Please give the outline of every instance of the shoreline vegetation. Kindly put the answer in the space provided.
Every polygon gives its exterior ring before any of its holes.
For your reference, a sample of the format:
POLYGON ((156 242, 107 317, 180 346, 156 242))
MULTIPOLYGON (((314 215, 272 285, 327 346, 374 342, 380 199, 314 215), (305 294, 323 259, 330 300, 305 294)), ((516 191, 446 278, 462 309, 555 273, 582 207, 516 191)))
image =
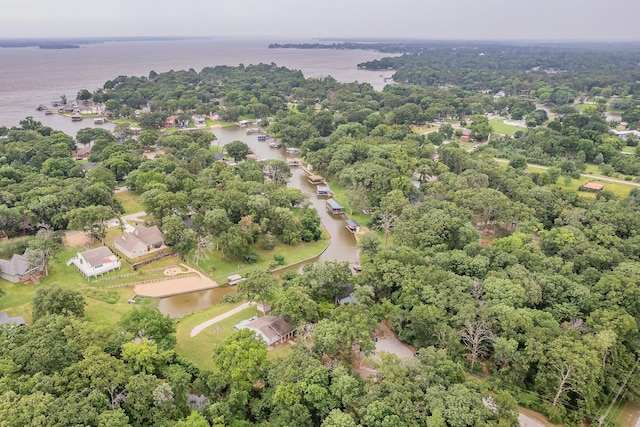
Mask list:
MULTIPOLYGON (((152 303, 124 305, 130 289, 108 290, 109 280, 87 292, 92 283, 69 283, 61 261, 74 251, 66 247, 46 279, 62 287, 76 285, 89 302, 83 320, 60 316, 38 318, 39 299, 30 305, 27 293, 47 286, 1 285, 9 291, 0 301, 38 320, 15 335, 6 335, 11 374, 23 381, 78 372, 72 364, 104 359, 125 371, 115 389, 127 391, 127 400, 152 395, 163 405, 127 401, 118 409, 129 424, 150 425, 159 420, 180 422, 191 412, 186 395, 189 389, 210 400, 200 414, 207 423, 231 425, 517 425, 518 404, 540 412, 555 424, 580 425, 603 419, 611 396, 623 394, 631 401, 640 399, 637 352, 640 284, 640 189, 614 182, 591 183, 593 171, 639 181, 640 156, 622 150, 640 144, 640 93, 634 47, 607 52, 584 48, 478 43, 474 46, 443 42, 423 45, 429 53, 391 57, 359 66, 395 70, 394 83, 377 92, 367 83, 340 83, 331 78, 305 79, 301 72, 270 64, 150 73, 148 77, 118 76, 99 91, 79 93, 109 102, 113 115, 137 121, 141 129, 135 136, 127 128, 82 130, 76 138, 93 149, 86 160, 101 164, 85 175, 71 155, 75 141, 28 118, 6 133, 0 212, 12 237, 32 231, 25 226, 39 222, 55 229, 80 229, 101 239, 101 213, 124 206, 114 200, 113 188, 124 181, 133 192, 120 194, 129 210, 138 204, 164 229, 166 242, 185 258, 202 260, 211 252, 248 265, 262 260, 275 267, 291 261, 290 256, 273 252, 280 241, 302 257, 296 245, 305 240, 323 246, 319 219, 299 190, 284 185, 291 174, 286 161, 247 159, 250 147, 241 141, 226 143, 223 157, 213 148, 211 131, 176 131, 214 116, 228 122, 260 119, 266 133, 294 151, 333 191, 332 213, 357 212, 347 226, 357 232, 362 264, 355 275, 346 261, 323 262, 276 277, 260 266, 237 285, 238 298, 226 298, 232 305, 215 307, 182 317, 177 324, 137 320, 152 303), (67 341, 49 331, 65 330, 65 322, 77 322, 76 329, 110 325, 123 338, 94 349, 99 340, 67 341), (385 324, 412 352, 380 355, 366 373, 361 369, 384 336, 385 324), (45 366, 37 366, 38 342, 58 344, 45 366), (257 333, 233 328, 250 317, 265 327, 257 333), (299 329, 296 346, 271 346, 290 339, 292 326, 299 329), (195 326, 218 320, 191 339, 195 326), (239 299, 261 303, 245 310, 239 299), (269 305, 273 318, 258 313, 269 305), (164 153, 145 159, 144 152, 164 153)), ((59 406, 71 407, 70 391, 43 390, 59 406)), ((229 275, 211 258, 198 265, 209 275, 229 275)), ((14 406, 29 408, 30 391, 17 388, 14 406)), ((179 264, 175 258, 162 260, 166 268, 179 264)), ((160 267, 139 276, 166 274, 160 267)), ((137 274, 123 267, 119 275, 137 274)))

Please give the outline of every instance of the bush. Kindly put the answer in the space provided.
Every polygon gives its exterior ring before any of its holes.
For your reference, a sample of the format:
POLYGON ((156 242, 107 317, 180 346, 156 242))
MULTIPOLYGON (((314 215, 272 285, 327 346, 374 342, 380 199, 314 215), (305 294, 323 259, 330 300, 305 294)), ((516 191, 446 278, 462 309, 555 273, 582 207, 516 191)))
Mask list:
POLYGON ((259 254, 255 251, 251 250, 246 252, 244 256, 245 262, 249 263, 250 264, 254 264, 258 262, 259 260, 259 254))
POLYGON ((271 250, 275 247, 276 243, 276 237, 269 233, 266 233, 260 240, 260 244, 263 249, 267 250, 271 250))
POLYGON ((277 265, 281 266, 285 264, 285 260, 284 256, 280 255, 275 255, 274 254, 273 259, 277 264, 277 265))
POLYGON ((242 301, 243 299, 242 295, 235 293, 231 294, 228 294, 223 297, 220 302, 223 303, 234 303, 242 301))
POLYGON ((285 281, 289 281, 294 279, 300 275, 295 271, 293 270, 289 270, 287 271, 286 271, 280 275, 280 278, 285 281))
POLYGON ((84 290, 84 294, 88 297, 110 304, 116 304, 119 300, 120 296, 117 292, 110 290, 105 290, 89 288, 89 289, 84 290))
POLYGON ((23 254, 27 248, 31 237, 23 238, 12 239, 5 242, 0 245, 0 258, 6 259, 10 259, 14 254, 23 254))

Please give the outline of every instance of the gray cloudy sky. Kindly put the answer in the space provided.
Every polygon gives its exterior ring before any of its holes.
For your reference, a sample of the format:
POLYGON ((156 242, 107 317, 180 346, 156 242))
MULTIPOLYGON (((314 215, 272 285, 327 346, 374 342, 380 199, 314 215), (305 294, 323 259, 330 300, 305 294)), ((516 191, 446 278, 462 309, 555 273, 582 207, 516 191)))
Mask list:
POLYGON ((596 40, 640 40, 640 0, 537 0, 533 1, 511 0, 354 0, 170 0, 81 0, 1 0, 0 37, 48 37, 151 36, 252 36, 300 38, 323 37, 374 37, 460 39, 596 40))

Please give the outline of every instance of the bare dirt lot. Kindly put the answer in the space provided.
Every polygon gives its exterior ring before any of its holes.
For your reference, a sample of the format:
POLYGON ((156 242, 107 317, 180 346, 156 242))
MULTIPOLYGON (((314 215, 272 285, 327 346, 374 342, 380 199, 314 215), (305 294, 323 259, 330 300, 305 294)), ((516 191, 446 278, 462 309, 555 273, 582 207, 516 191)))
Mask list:
POLYGON ((86 234, 80 231, 67 231, 64 236, 63 240, 63 244, 68 247, 87 247, 88 243, 89 243, 86 234))

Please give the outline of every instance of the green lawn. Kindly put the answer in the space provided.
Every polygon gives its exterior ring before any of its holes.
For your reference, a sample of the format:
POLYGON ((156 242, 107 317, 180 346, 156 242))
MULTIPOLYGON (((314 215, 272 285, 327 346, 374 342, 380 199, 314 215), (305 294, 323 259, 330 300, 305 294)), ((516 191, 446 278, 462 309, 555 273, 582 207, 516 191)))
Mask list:
POLYGON ((628 401, 625 401, 624 404, 617 403, 608 419, 609 421, 613 420, 620 426, 634 426, 640 412, 640 404, 628 401))
POLYGON ((505 135, 514 135, 518 131, 523 131, 527 128, 517 126, 509 125, 504 123, 502 118, 494 118, 488 121, 492 128, 493 133, 505 135))
MULTIPOLYGON (((221 284, 227 282, 227 276, 234 274, 246 275, 248 272, 259 269, 270 269, 269 265, 273 259, 273 255, 280 255, 284 257, 285 261, 285 265, 296 263, 315 256, 319 255, 329 243, 327 234, 323 232, 323 238, 317 242, 305 243, 301 243, 293 246, 280 243, 272 250, 268 251, 258 247, 254 248, 259 255, 259 259, 258 263, 252 264, 248 264, 243 261, 230 261, 224 258, 221 251, 214 250, 210 253, 208 258, 200 261, 197 266, 200 270, 209 275, 217 282, 221 284)), ((191 265, 196 265, 192 261, 191 265)))
MULTIPOLYGON (((233 309, 242 303, 222 304, 193 314, 187 315, 179 320, 177 326, 177 342, 176 351, 181 355, 203 369, 215 369, 212 359, 212 345, 221 343, 234 332, 234 326, 243 320, 248 319, 258 314, 255 306, 250 307, 200 332, 195 338, 190 337, 191 330, 197 325, 233 309), (222 328, 220 332, 215 332, 216 327, 222 328)), ((290 352, 289 346, 285 345, 269 351, 268 358, 280 357, 290 352)))
POLYGON ((139 212, 144 211, 143 207, 138 202, 140 195, 132 191, 122 191, 114 194, 114 198, 120 202, 123 207, 125 215, 139 212))
MULTIPOLYGON (((620 198, 625 198, 634 187, 630 185, 624 184, 612 183, 601 181, 597 179, 590 179, 586 177, 582 177, 579 179, 572 179, 567 185, 565 182, 565 178, 561 176, 554 185, 565 190, 578 191, 581 186, 589 182, 603 183, 604 189, 611 192, 620 198)), ((586 174, 598 176, 604 178, 595 165, 588 164, 585 171, 586 174)), ((526 169, 531 172, 536 172, 543 173, 547 171, 540 166, 529 164, 526 169)), ((596 193, 580 191, 578 195, 589 198, 595 198, 596 193)), ((507 163, 499 162, 499 164, 507 165, 507 163)), ((624 179, 619 177, 615 179, 624 179)))
POLYGON ((636 151, 637 147, 628 146, 624 146, 621 150, 623 152, 632 154, 636 154, 636 151))
MULTIPOLYGON (((39 286, 56 286, 79 291, 87 296, 89 289, 99 288, 85 279, 74 266, 66 266, 66 261, 74 256, 77 248, 65 248, 51 264, 49 268, 49 276, 41 278, 40 285, 13 283, 1 280, 0 286, 7 294, 0 298, 0 310, 6 311, 11 315, 22 315, 28 323, 32 323, 32 301, 39 286)), ((91 297, 86 297, 87 303, 85 314, 88 320, 104 324, 113 324, 115 319, 119 319, 121 315, 132 307, 126 302, 134 295, 133 288, 126 287, 113 290, 120 296, 115 304, 110 304, 91 297)), ((124 274, 120 271, 113 274, 124 274)))

